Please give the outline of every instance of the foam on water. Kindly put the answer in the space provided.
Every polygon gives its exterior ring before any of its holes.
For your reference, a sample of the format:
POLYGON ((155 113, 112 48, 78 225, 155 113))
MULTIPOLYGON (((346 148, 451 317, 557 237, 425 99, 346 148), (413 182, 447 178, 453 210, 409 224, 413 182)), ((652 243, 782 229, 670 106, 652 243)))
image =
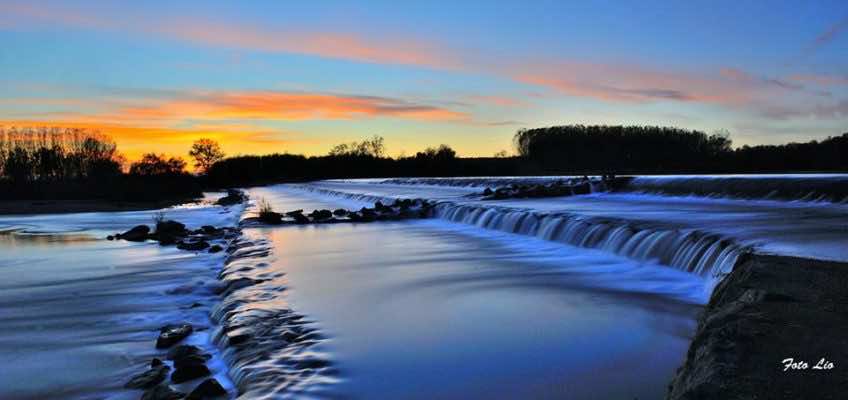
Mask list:
MULTIPOLYGON (((154 349, 160 326, 178 322, 191 322, 198 330, 185 341, 203 348, 213 356, 207 364, 221 384, 232 389, 226 367, 210 336, 209 310, 216 301, 217 274, 224 259, 224 254, 192 253, 154 244, 104 240, 106 235, 125 230, 137 224, 152 224, 156 211, 120 212, 0 217, 0 303, 0 364, 4 365, 0 379, 0 399, 137 399, 141 392, 121 388, 130 377, 146 370, 153 356, 162 358, 162 351, 154 349)), ((192 229, 209 224, 236 224, 243 207, 224 208, 206 204, 165 209, 166 217, 178 219, 192 229)), ((189 392, 197 382, 175 385, 180 391, 189 392)))

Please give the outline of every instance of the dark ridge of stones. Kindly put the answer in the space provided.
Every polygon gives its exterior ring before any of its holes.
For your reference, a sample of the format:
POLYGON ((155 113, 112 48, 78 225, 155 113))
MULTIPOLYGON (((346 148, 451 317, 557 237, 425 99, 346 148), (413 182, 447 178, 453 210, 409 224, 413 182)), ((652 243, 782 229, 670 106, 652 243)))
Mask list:
POLYGON ((198 400, 213 399, 228 395, 227 391, 223 388, 217 380, 213 378, 209 378, 200 383, 186 398, 188 400, 198 400))
POLYGON ((167 377, 170 369, 167 365, 160 364, 148 370, 131 378, 124 386, 125 388, 134 389, 148 389, 153 387, 164 381, 167 377))
POLYGON ((229 206, 242 203, 246 200, 246 196, 243 192, 238 190, 231 189, 227 191, 227 195, 217 200, 215 204, 222 206, 229 206))
POLYGON ((171 375, 171 381, 176 384, 211 375, 211 372, 205 364, 201 363, 187 363, 178 368, 177 367, 171 375))
POLYGON ((150 229, 147 225, 138 225, 127 231, 123 233, 117 234, 116 233, 115 238, 121 239, 129 241, 134 241, 139 242, 147 240, 149 235, 150 229))
POLYGON ((617 190, 625 186, 633 177, 616 177, 613 175, 603 175, 600 180, 591 180, 587 177, 560 180, 547 184, 540 183, 536 184, 524 184, 516 183, 495 189, 485 188, 482 193, 470 196, 480 198, 483 200, 498 200, 514 198, 528 198, 559 197, 592 194, 592 184, 597 186, 601 191, 610 191, 617 190))
POLYGON ((245 218, 244 223, 255 222, 274 225, 291 224, 303 225, 308 224, 387 221, 429 217, 434 204, 422 199, 397 199, 390 206, 379 201, 371 208, 364 207, 357 211, 338 209, 333 211, 325 209, 317 209, 307 215, 303 215, 303 210, 295 210, 284 213, 268 212, 259 213, 258 217, 245 218))
POLYGON ((226 227, 218 228, 207 225, 193 231, 187 230, 184 224, 171 220, 157 222, 156 231, 150 234, 150 228, 145 225, 139 225, 124 233, 114 235, 112 239, 121 239, 133 241, 156 240, 161 246, 175 245, 178 249, 197 252, 208 249, 209 253, 215 253, 225 250, 220 244, 210 244, 209 241, 216 240, 227 240, 234 239, 238 234, 238 229, 226 227))
POLYGON ((150 367, 153 368, 155 368, 164 365, 164 363, 158 358, 154 358, 151 360, 150 367))
POLYGON ((184 398, 185 394, 174 390, 170 386, 163 384, 155 387, 147 391, 142 395, 141 400, 179 400, 184 398))
POLYGON ((848 264, 781 256, 748 254, 741 257, 733 270, 715 289, 699 320, 699 324, 683 364, 678 370, 669 387, 666 399, 675 400, 724 399, 729 400, 770 399, 843 399, 848 391, 848 381, 843 370, 848 363, 848 337, 840 333, 848 331, 848 264), (785 370, 788 358, 807 364, 806 368, 785 370), (833 369, 815 369, 823 358, 823 367, 833 362, 833 369))
POLYGON ((188 337, 194 330, 192 325, 188 324, 182 324, 178 325, 167 325, 159 329, 161 330, 156 342, 156 348, 162 349, 170 347, 188 337))

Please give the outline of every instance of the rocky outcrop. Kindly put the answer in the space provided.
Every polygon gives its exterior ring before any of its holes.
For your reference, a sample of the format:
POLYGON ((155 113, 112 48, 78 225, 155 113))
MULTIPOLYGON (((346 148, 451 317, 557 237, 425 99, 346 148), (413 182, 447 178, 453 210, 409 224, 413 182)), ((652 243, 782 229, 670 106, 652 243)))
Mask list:
POLYGON ((315 210, 305 215, 303 210, 295 210, 284 213, 279 213, 271 211, 263 211, 255 217, 246 218, 243 222, 248 225, 253 224, 261 224, 280 225, 291 224, 298 225, 336 223, 365 223, 369 222, 424 218, 429 217, 435 204, 423 199, 398 199, 388 206, 378 201, 372 208, 364 207, 359 210, 352 210, 338 209, 334 210, 320 209, 315 210))
POLYGON ((844 334, 848 327, 848 264, 768 255, 748 255, 739 259, 734 270, 718 285, 702 315, 685 361, 670 384, 667 398, 675 400, 723 399, 844 399, 848 390, 848 381, 845 377, 845 370, 848 366, 848 338, 844 334))
POLYGON ((137 226, 123 233, 107 236, 108 240, 119 239, 131 241, 143 241, 150 240, 155 241, 164 246, 173 245, 182 250, 198 252, 208 249, 208 253, 216 253, 222 251, 223 247, 218 244, 210 244, 209 241, 220 241, 233 238, 238 235, 238 229, 226 227, 218 228, 207 225, 195 230, 190 230, 182 223, 172 220, 165 220, 157 222, 152 234, 150 227, 143 225, 137 226))

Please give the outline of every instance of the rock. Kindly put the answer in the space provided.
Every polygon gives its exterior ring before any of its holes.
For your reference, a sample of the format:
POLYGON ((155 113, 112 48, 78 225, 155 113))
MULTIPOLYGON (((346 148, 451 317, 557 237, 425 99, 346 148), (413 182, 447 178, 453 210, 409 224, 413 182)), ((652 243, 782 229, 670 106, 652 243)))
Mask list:
POLYGON ((185 225, 179 222, 172 220, 165 220, 157 223, 156 228, 156 233, 163 233, 182 234, 186 232, 185 225))
POLYGON ((159 364, 159 365, 131 378, 124 386, 125 388, 134 389, 146 389, 154 387, 166 379, 170 370, 168 366, 159 364))
POLYGON ((228 206, 238 204, 244 202, 245 196, 241 191, 237 190, 229 189, 227 195, 217 200, 215 204, 222 206, 228 206))
POLYGON ((151 389, 147 391, 142 395, 141 400, 179 400, 184 398, 185 394, 180 392, 175 391, 165 384, 162 384, 151 389))
POLYGON ((215 244, 210 247, 208 251, 210 253, 217 253, 221 251, 223 251, 223 247, 217 244, 215 244))
POLYGON ((116 235, 118 238, 129 241, 144 241, 148 239, 150 228, 145 225, 138 225, 127 231, 121 234, 116 235))
POLYGON ((210 399, 227 395, 227 392, 215 378, 211 378, 205 380, 194 389, 186 398, 188 400, 199 400, 210 399))
POLYGON ((188 367, 197 364, 203 364, 209 359, 208 355, 200 353, 194 353, 196 354, 183 355, 185 356, 174 359, 174 369, 180 369, 188 367))
POLYGON ((325 220, 332 218, 333 214, 330 210, 314 210, 310 215, 313 219, 314 220, 318 221, 325 220))
POLYGON ((182 250, 193 251, 198 251, 203 250, 210 247, 209 243, 203 240, 193 242, 181 242, 177 244, 177 248, 182 250))
POLYGON ((310 221, 307 217, 302 214, 294 214, 292 217, 297 224, 306 224, 310 223, 310 221))
POLYGON ((189 324, 181 324, 179 325, 167 325, 161 328, 159 337, 157 339, 156 348, 168 348, 182 340, 193 332, 193 327, 189 324))
POLYGON ((109 235, 105 238, 110 241, 111 241, 115 239, 116 238, 112 235, 109 235))
POLYGON ((176 369, 171 375, 171 381, 176 384, 211 375, 211 372, 205 364, 189 363, 191 364, 186 364, 181 367, 176 369))
POLYGON ((297 210, 291 211, 285 213, 286 216, 290 217, 294 217, 294 216, 299 214, 301 215, 303 214, 303 210, 301 209, 297 210))
POLYGON ((191 355, 200 354, 204 354, 201 349, 195 346, 191 345, 178 345, 169 350, 166 355, 166 359, 173 360, 185 357, 191 355))
POLYGON ((216 227, 209 225, 205 225, 201 227, 201 229, 202 231, 207 234, 215 234, 219 232, 219 231, 216 227))
POLYGON ((153 368, 155 368, 164 365, 164 363, 158 358, 153 358, 151 361, 150 367, 153 368))
POLYGON ((333 215, 340 217, 348 215, 349 212, 347 210, 343 209, 337 209, 333 211, 333 215))

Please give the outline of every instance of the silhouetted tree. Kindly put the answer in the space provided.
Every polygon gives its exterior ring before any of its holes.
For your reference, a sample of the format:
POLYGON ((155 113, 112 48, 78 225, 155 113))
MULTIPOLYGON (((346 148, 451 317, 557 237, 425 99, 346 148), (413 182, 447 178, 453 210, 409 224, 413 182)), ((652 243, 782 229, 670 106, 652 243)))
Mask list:
POLYGON ((214 163, 223 159, 225 155, 216 141, 205 138, 201 138, 194 142, 190 151, 189 154, 195 161, 194 166, 200 172, 205 174, 214 163))
POLYGON ((363 140, 359 142, 356 141, 348 143, 339 144, 335 146, 329 151, 328 155, 332 157, 348 157, 352 156, 359 157, 366 157, 381 158, 385 157, 385 151, 384 138, 376 135, 371 138, 363 140))
POLYGON ((452 148, 444 144, 442 144, 437 147, 430 147, 426 148, 423 152, 417 152, 415 158, 420 159, 432 160, 437 161, 446 161, 451 160, 456 158, 456 152, 452 148))
POLYGON ((154 153, 148 153, 143 155, 139 161, 132 163, 129 172, 133 175, 146 176, 169 175, 176 175, 185 173, 186 162, 180 158, 171 157, 166 159, 164 155, 158 155, 154 153))

